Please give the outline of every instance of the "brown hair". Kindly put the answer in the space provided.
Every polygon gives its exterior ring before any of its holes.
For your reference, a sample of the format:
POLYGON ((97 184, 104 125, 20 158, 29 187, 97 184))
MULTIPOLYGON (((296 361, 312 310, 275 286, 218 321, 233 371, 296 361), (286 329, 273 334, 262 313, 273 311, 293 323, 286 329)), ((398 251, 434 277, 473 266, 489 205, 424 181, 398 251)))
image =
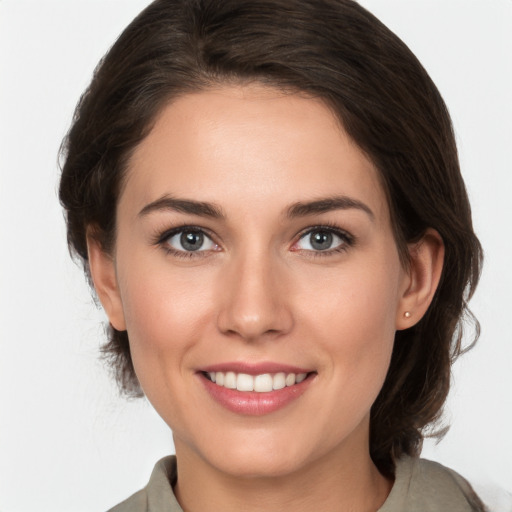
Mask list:
MULTIPOLYGON (((393 474, 394 460, 404 454, 418 454, 426 427, 439 418, 449 389, 451 363, 462 351, 463 320, 471 317, 466 305, 478 281, 482 257, 480 245, 473 231, 469 203, 459 168, 457 152, 449 114, 436 86, 408 47, 376 18, 352 0, 155 0, 129 25, 96 69, 93 80, 78 104, 73 123, 62 148, 63 166, 59 197, 66 211, 69 247, 80 258, 88 275, 86 229, 92 225, 104 251, 110 251, 115 243, 116 206, 126 164, 135 147, 148 134, 161 107, 176 96, 223 83, 255 81, 285 90, 302 91, 321 99, 334 110, 349 135, 371 159, 379 171, 388 199, 397 243, 403 262, 407 264, 407 242, 419 240, 428 227, 438 230, 445 244, 445 264, 439 288, 427 313, 419 323, 409 329, 397 332, 390 368, 382 390, 372 408, 370 448, 373 460, 384 474, 393 474)), ((109 340, 104 349, 116 371, 121 388, 129 394, 141 394, 131 360, 128 335, 110 328, 109 340)))

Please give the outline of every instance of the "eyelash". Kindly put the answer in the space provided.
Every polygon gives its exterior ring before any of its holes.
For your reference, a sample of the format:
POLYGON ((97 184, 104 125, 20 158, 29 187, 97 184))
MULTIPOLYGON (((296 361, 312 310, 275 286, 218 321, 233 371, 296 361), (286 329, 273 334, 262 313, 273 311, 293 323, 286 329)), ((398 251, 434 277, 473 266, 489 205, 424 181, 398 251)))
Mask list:
MULTIPOLYGON (((310 227, 302 231, 296 236, 297 240, 293 245, 295 245, 301 240, 312 233, 321 231, 330 233, 340 238, 344 242, 338 247, 321 251, 314 251, 302 249, 296 249, 295 252, 300 252, 307 253, 309 257, 325 257, 344 252, 355 245, 357 239, 352 235, 334 224, 328 223, 321 224, 310 227)), ((174 236, 184 232, 201 233, 217 245, 209 231, 201 227, 192 225, 182 225, 166 231, 156 236, 153 244, 162 247, 166 253, 178 258, 188 259, 206 257, 210 251, 206 250, 190 251, 185 251, 177 250, 168 245, 167 241, 174 236)))
POLYGON ((207 257, 209 251, 182 251, 174 249, 166 243, 169 239, 178 234, 185 232, 198 233, 202 234, 209 239, 215 244, 211 235, 207 230, 198 226, 188 225, 182 225, 166 231, 156 237, 153 244, 163 248, 167 254, 171 255, 178 258, 187 259, 207 257))
POLYGON ((301 240, 307 236, 320 231, 330 233, 340 238, 344 242, 338 247, 321 251, 314 251, 297 249, 297 252, 301 251, 307 253, 309 257, 315 258, 320 257, 326 257, 345 252, 356 245, 356 237, 332 223, 323 223, 325 224, 312 226, 307 228, 300 233, 299 234, 297 240, 294 244, 295 245, 301 240))

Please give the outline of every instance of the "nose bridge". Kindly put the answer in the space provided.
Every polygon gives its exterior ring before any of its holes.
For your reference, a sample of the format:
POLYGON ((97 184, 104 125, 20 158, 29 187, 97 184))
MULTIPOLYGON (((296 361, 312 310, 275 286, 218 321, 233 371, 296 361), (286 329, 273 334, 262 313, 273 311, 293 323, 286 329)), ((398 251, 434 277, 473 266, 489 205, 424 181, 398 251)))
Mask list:
POLYGON ((246 250, 233 257, 227 279, 223 283, 224 298, 219 315, 219 329, 223 332, 229 334, 236 334, 240 337, 252 341, 264 336, 272 335, 276 336, 289 331, 293 322, 291 311, 286 299, 286 289, 284 272, 278 258, 269 251, 262 248, 246 250))

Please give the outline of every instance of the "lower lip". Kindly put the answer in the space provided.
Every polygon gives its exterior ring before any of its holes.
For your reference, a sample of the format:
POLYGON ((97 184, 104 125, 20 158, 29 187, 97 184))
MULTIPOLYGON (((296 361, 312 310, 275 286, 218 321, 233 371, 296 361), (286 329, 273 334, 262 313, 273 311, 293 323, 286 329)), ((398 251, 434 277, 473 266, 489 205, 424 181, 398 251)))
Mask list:
POLYGON ((217 385, 200 373, 199 376, 210 396, 219 404, 230 411, 239 414, 254 416, 260 416, 272 413, 285 407, 300 397, 307 389, 311 383, 314 375, 309 375, 305 380, 300 383, 277 390, 269 392, 243 392, 217 385))

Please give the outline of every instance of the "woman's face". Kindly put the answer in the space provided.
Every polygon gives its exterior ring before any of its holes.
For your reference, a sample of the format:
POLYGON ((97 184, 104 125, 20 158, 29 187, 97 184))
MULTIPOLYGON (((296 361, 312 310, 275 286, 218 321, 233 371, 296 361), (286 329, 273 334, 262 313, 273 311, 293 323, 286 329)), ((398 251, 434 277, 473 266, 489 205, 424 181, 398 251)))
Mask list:
POLYGON ((402 300, 410 279, 401 266, 393 236, 387 203, 374 166, 340 127, 332 113, 322 102, 254 85, 222 88, 182 96, 162 111, 152 131, 133 154, 118 206, 114 293, 106 309, 115 328, 128 330, 135 371, 149 400, 172 429, 178 456, 196 459, 225 473, 250 476, 279 475, 298 470, 323 458, 368 456, 369 410, 381 388, 388 368, 398 321, 404 314, 402 300))

